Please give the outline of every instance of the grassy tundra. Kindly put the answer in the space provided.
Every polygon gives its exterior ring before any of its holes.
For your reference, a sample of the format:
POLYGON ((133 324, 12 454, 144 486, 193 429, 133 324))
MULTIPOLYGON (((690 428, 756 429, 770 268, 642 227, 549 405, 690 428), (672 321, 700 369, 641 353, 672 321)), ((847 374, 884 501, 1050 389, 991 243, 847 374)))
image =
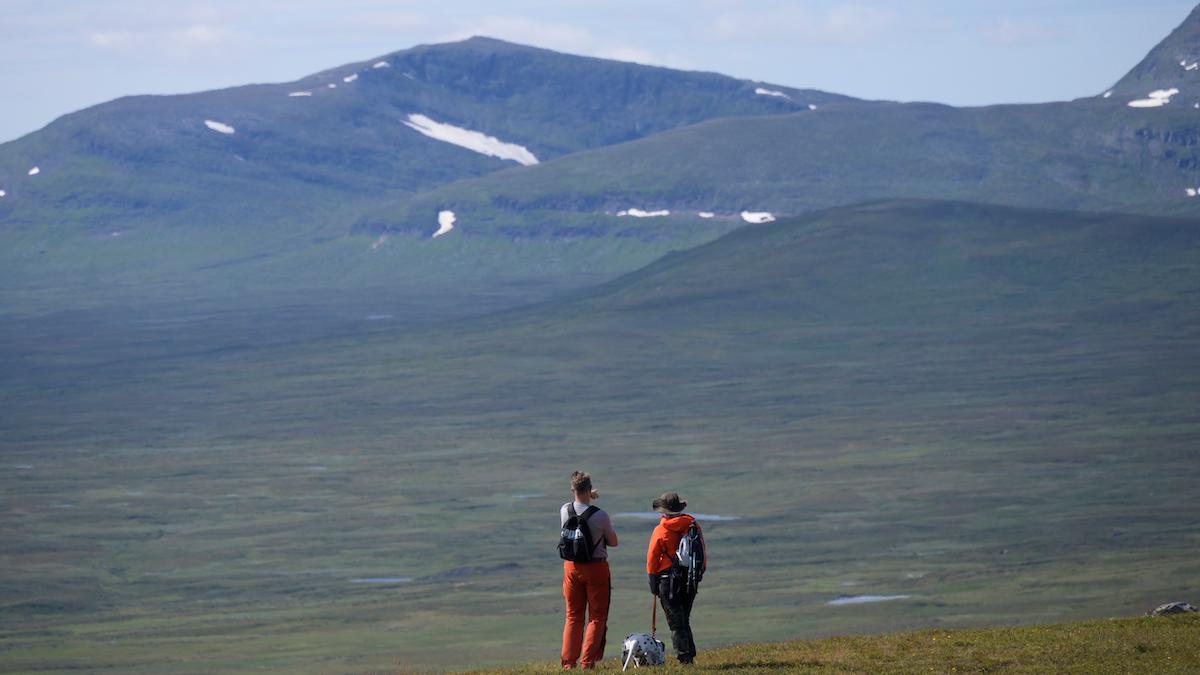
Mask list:
POLYGON ((1200 230, 1195 221, 1032 211, 944 203, 886 202, 746 229, 570 299, 474 318, 453 318, 397 294, 238 309, 126 309, 14 319, 0 324, 3 469, 0 473, 0 669, 165 673, 278 669, 296 673, 504 665, 554 654, 561 620, 555 517, 570 469, 587 465, 624 542, 614 552, 613 635, 646 630, 642 545, 653 523, 638 516, 664 488, 679 488, 697 512, 737 518, 705 522, 714 562, 694 614, 700 646, 923 628, 1033 624, 1135 614, 1169 599, 1196 599, 1197 393, 1200 389, 1200 230), (907 598, 855 606, 828 603, 856 595, 903 595, 907 598))

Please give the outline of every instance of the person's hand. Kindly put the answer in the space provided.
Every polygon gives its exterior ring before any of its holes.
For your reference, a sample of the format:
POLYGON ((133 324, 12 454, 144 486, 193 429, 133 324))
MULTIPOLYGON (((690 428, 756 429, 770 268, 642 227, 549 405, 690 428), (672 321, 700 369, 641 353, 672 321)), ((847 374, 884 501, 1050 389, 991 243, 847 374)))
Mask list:
POLYGON ((656 596, 659 594, 658 583, 658 574, 648 574, 648 578, 650 590, 651 593, 656 596))

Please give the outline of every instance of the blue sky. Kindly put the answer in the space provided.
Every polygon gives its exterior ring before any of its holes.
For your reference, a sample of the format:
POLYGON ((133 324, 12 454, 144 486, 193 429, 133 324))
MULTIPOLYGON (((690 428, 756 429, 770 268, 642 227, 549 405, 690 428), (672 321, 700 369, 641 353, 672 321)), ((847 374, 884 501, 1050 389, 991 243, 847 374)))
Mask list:
POLYGON ((958 105, 1059 100, 1099 93, 1119 78, 1192 10, 1193 2, 1170 0, 527 0, 82 0, 0 0, 0 59, 4 64, 4 92, 0 102, 0 142, 34 131, 59 115, 126 94, 187 92, 255 82, 288 81, 316 71, 424 43, 449 41, 480 34, 566 51, 688 69, 707 70, 798 87, 811 87, 869 98, 937 101, 958 105))

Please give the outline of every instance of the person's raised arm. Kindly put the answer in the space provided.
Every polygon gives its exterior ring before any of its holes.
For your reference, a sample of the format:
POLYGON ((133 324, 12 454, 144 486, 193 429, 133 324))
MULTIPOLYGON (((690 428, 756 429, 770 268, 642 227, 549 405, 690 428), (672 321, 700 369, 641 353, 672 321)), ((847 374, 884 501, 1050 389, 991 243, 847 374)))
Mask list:
POLYGON ((618 538, 610 516, 607 522, 607 527, 605 533, 605 542, 608 547, 618 547, 618 538))

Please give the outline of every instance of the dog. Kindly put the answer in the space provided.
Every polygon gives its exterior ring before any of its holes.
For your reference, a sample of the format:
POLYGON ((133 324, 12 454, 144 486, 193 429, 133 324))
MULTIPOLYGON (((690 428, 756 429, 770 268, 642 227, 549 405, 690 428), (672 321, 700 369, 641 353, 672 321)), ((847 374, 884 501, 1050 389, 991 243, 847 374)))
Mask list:
POLYGON ((663 665, 665 661, 665 644, 661 641, 656 640, 652 635, 643 633, 635 633, 624 638, 622 651, 623 671, 632 663, 634 667, 663 665))

